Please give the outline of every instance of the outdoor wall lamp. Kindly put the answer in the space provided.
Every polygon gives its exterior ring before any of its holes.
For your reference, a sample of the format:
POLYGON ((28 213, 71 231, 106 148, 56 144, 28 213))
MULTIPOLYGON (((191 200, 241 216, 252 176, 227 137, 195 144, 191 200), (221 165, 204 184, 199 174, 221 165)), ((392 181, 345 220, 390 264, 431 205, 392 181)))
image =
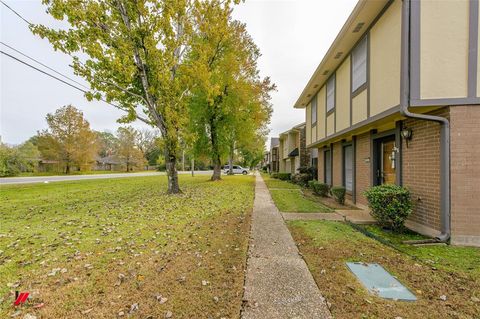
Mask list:
POLYGON ((408 147, 408 141, 412 139, 412 129, 409 128, 405 128, 401 130, 401 135, 404 139, 406 143, 407 149, 408 147))

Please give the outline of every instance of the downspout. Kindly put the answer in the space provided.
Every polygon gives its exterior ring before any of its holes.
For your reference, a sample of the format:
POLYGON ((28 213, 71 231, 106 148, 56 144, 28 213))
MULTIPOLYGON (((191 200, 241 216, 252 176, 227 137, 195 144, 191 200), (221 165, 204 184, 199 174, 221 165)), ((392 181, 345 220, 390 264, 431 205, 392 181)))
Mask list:
POLYGON ((437 122, 441 125, 440 138, 440 188, 441 206, 440 210, 441 216, 441 234, 435 238, 439 241, 446 242, 450 239, 451 232, 450 207, 450 125, 449 120, 443 117, 414 113, 409 111, 410 103, 410 32, 411 0, 403 0, 402 9, 402 30, 401 79, 400 113, 407 118, 413 118, 421 120, 437 122))

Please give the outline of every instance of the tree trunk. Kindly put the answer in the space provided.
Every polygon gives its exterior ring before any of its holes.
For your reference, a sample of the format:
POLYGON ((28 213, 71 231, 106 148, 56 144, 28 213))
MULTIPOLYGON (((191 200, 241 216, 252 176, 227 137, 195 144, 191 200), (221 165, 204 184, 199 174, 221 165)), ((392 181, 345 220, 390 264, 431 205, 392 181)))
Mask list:
POLYGON ((67 161, 66 168, 66 172, 64 172, 68 175, 70 172, 70 166, 68 162, 67 161))
POLYGON ((181 193, 181 191, 179 187, 178 178, 178 173, 176 167, 177 160, 176 156, 167 150, 166 149, 165 156, 166 169, 168 180, 168 194, 176 194, 181 193))
POLYGON ((211 118, 210 121, 211 140, 212 150, 212 160, 214 168, 213 174, 210 181, 214 181, 221 180, 221 160, 219 152, 219 147, 218 143, 216 127, 215 123, 214 118, 211 118))
POLYGON ((211 179, 213 181, 221 180, 221 160, 219 155, 217 153, 213 158, 213 162, 214 170, 211 179))
POLYGON ((233 175, 233 163, 234 151, 234 147, 232 144, 230 148, 229 165, 229 173, 228 173, 229 175, 233 175))

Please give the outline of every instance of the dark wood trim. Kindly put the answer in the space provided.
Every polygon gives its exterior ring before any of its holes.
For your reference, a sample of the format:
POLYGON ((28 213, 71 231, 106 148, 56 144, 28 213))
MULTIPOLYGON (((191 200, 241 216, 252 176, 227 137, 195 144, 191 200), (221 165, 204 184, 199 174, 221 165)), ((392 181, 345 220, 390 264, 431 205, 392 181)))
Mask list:
MULTIPOLYGON (((325 135, 325 137, 307 146, 309 147, 313 147, 326 142, 332 139, 362 127, 372 123, 378 120, 383 119, 389 116, 399 112, 399 104, 387 110, 366 119, 340 131, 333 134, 329 136, 325 135)), ((326 124, 325 126, 325 132, 326 130, 326 124)))
POLYGON ((364 84, 363 84, 353 92, 351 94, 351 98, 353 101, 353 97, 354 98, 360 94, 366 89, 367 89, 368 85, 366 81, 364 84))
POLYGON ((374 155, 374 140, 373 136, 378 132, 376 131, 378 130, 374 129, 370 131, 370 168, 371 172, 370 181, 370 185, 373 186, 377 175, 374 169, 375 169, 376 165, 376 159, 374 155))
MULTIPOLYGON (((378 21, 385 13, 391 5, 395 0, 388 0, 388 1, 382 9, 362 34, 359 39, 345 55, 338 65, 332 72, 325 82, 317 89, 316 94, 320 91, 323 86, 326 86, 326 84, 331 76, 336 73, 336 72, 339 68, 351 54, 353 50, 362 39, 369 34, 370 30, 375 26, 378 21)), ((303 90, 301 95, 303 95, 303 90)), ((301 108, 305 108, 303 107, 298 107, 301 108)), ((368 51, 367 49, 367 53, 368 55, 368 51)), ((307 85, 308 87, 308 82, 307 85)), ((298 99, 297 102, 299 101, 298 99)))
POLYGON ((353 159, 352 176, 352 201, 355 205, 356 203, 356 162, 357 162, 356 158, 357 140, 357 136, 352 136, 352 145, 353 149, 352 150, 353 154, 352 155, 353 159))
POLYGON ((370 118, 370 37, 368 33, 367 40, 367 80, 366 84, 367 88, 367 119, 370 118))

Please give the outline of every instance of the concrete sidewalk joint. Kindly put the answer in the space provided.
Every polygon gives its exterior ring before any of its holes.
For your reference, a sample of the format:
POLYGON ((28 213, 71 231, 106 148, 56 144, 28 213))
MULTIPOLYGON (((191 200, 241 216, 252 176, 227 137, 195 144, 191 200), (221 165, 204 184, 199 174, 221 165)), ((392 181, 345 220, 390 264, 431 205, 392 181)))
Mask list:
POLYGON ((243 303, 241 318, 245 319, 292 318, 332 318, 327 305, 316 284, 305 262, 301 257, 290 233, 283 220, 282 216, 274 204, 267 188, 261 176, 257 173, 256 178, 255 198, 252 219, 251 237, 248 254, 243 303))

